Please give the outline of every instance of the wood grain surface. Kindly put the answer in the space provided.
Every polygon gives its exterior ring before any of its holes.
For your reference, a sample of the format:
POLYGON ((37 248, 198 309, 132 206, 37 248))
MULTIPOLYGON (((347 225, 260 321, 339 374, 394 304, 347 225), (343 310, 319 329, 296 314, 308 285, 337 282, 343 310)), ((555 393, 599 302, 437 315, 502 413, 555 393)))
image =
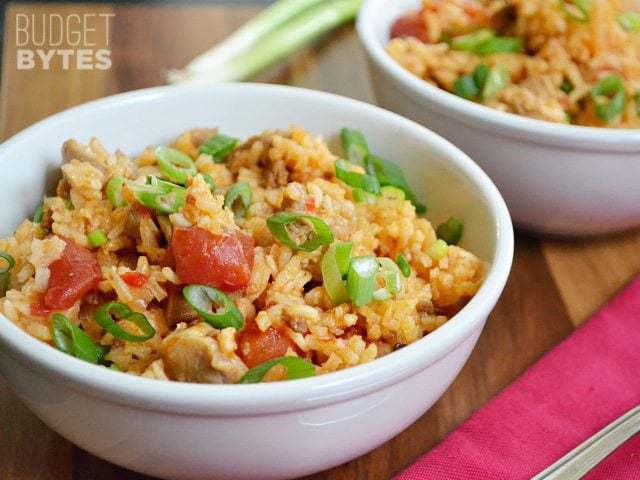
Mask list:
MULTIPOLYGON (((183 66, 190 58, 220 40, 257 11, 258 7, 88 4, 13 4, 6 7, 0 110, 0 138, 4 139, 42 118, 69 107, 113 93, 163 84, 163 69, 183 66), (112 51, 113 68, 102 71, 64 70, 54 64, 52 69, 17 70, 16 65, 16 14, 113 13, 106 47, 112 51)), ((440 441, 458 425, 581 323, 640 271, 640 230, 619 235, 587 240, 546 239, 518 232, 515 259, 510 280, 469 361, 454 383, 432 409, 400 435, 373 451, 344 465, 307 478, 345 480, 390 478, 440 441)), ((0 479, 21 480, 140 480, 149 478, 105 462, 70 444, 49 429, 27 410, 0 378, 0 479)), ((328 91, 375 103, 365 63, 352 26, 343 28, 263 75, 256 80, 288 84, 328 91)), ((106 40, 106 31, 97 31, 97 35, 106 40)))

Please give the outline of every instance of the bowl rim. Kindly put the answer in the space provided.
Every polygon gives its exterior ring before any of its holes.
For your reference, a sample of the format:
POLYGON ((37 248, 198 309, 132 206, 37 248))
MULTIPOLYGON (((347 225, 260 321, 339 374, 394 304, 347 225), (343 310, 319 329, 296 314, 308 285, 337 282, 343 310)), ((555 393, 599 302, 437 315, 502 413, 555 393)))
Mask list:
POLYGON ((506 205, 497 188, 481 168, 459 149, 433 132, 409 120, 370 104, 328 93, 287 86, 245 83, 239 84, 227 83, 214 85, 166 86, 132 91, 107 97, 77 106, 43 119, 10 138, 0 146, 0 163, 13 146, 33 138, 53 124, 89 116, 94 112, 121 104, 137 103, 143 105, 148 102, 189 93, 205 95, 213 90, 220 94, 235 94, 252 91, 267 95, 278 95, 292 102, 303 97, 314 102, 332 103, 342 110, 356 110, 409 131, 424 143, 428 144, 448 158, 448 162, 476 186, 487 202, 495 225, 496 241, 492 262, 483 285, 467 305, 450 321, 426 337, 398 351, 369 363, 306 379, 287 382, 246 385, 209 385, 161 381, 124 374, 87 363, 67 355, 32 337, 3 316, 0 322, 0 344, 2 352, 38 375, 56 378, 83 395, 87 394, 115 403, 140 409, 192 415, 243 415, 292 411, 327 405, 375 391, 395 383, 427 367, 450 352, 481 327, 501 294, 509 274, 513 256, 513 228, 506 205))
POLYGON ((392 59, 376 36, 375 27, 381 19, 390 20, 390 9, 385 7, 396 0, 364 0, 357 19, 356 27, 359 38, 366 52, 375 65, 399 84, 408 92, 422 101, 435 105, 441 111, 452 115, 469 126, 519 138, 531 142, 559 146, 572 149, 580 149, 600 151, 640 151, 640 129, 621 129, 560 124, 501 111, 464 99, 431 84, 412 74, 392 59))

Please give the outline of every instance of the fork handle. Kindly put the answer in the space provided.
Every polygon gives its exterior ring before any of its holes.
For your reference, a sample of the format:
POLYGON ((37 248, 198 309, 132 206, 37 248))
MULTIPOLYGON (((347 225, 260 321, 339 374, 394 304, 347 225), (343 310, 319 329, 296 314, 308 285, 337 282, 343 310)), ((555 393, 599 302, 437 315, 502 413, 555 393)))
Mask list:
POLYGON ((626 441, 640 431, 640 404, 608 425, 540 473, 532 478, 532 480, 578 480, 626 441))

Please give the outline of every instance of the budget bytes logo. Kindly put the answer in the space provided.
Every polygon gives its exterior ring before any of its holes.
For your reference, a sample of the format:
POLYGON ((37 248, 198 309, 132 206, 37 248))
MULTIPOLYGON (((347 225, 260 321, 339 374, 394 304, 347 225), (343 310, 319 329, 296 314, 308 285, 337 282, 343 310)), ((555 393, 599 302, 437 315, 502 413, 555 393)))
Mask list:
POLYGON ((110 26, 115 13, 52 14, 28 14, 18 13, 15 18, 16 24, 16 61, 18 70, 32 70, 38 68, 49 70, 57 67, 66 70, 74 69, 83 70, 108 70, 112 67, 111 53, 109 46, 110 26))

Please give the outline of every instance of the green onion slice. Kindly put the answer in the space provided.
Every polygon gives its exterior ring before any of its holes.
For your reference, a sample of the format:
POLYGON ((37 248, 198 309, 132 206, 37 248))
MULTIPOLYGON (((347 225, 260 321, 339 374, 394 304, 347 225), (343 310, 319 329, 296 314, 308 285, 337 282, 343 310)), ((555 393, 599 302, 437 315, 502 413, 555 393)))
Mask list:
POLYGON ((59 350, 70 355, 85 361, 95 364, 103 363, 107 351, 106 347, 96 345, 92 340, 87 333, 74 324, 64 315, 56 312, 52 317, 52 335, 55 347, 59 350))
POLYGON ((379 266, 375 257, 371 256, 357 257, 352 259, 349 268, 347 276, 347 287, 350 299, 357 306, 362 306, 367 304, 372 300, 374 291, 376 284, 376 276, 379 266))
POLYGON ((91 247, 99 247, 103 245, 109 240, 103 231, 98 228, 87 235, 87 241, 91 247))
POLYGON ((271 216, 267 220, 267 225, 272 234, 283 244, 297 250, 308 252, 313 251, 321 246, 330 244, 333 240, 333 235, 327 224, 321 219, 314 216, 288 212, 281 212, 271 216), (302 243, 298 243, 292 238, 289 230, 297 225, 302 225, 307 227, 311 226, 313 231, 312 236, 302 243))
POLYGON ((375 195, 369 193, 362 189, 358 188, 353 188, 352 191, 353 201, 356 203, 360 203, 375 204, 377 201, 375 195))
POLYGON ((591 4, 590 0, 560 0, 560 5, 563 10, 567 16, 574 20, 583 23, 587 23, 590 19, 590 14, 591 4))
POLYGON ((605 122, 609 122, 618 115, 622 113, 626 104, 626 91, 622 80, 619 76, 614 74, 606 77, 599 81, 593 88, 591 92, 591 96, 595 107, 595 111, 598 117, 605 122))
POLYGON ((640 12, 632 11, 625 12, 621 12, 618 17, 618 21, 621 26, 627 31, 632 32, 640 32, 640 12))
POLYGON ((137 201, 146 207, 153 209, 159 212, 168 214, 177 212, 183 207, 185 202, 186 190, 182 187, 166 181, 160 180, 156 177, 149 177, 149 184, 144 185, 132 182, 127 182, 128 188, 132 190, 137 201))
POLYGON ((507 69, 504 65, 498 65, 489 69, 485 84, 484 85, 482 91, 482 100, 485 101, 489 100, 497 96, 500 92, 502 90, 510 84, 510 75, 507 69))
POLYGON ((235 149, 239 142, 239 140, 235 138, 220 134, 218 134, 200 145, 199 152, 205 154, 210 155, 215 163, 223 163, 228 155, 235 149))
POLYGON ((360 131, 354 129, 342 128, 340 135, 343 149, 349 161, 355 164, 362 165, 365 158, 369 153, 368 145, 364 136, 360 131))
POLYGON ((380 191, 380 183, 376 177, 372 175, 364 174, 352 171, 351 163, 343 159, 339 159, 335 161, 335 171, 336 177, 348 185, 354 188, 358 188, 372 194, 378 194, 380 191))
POLYGON ((214 193, 216 188, 214 179, 211 175, 204 173, 202 174, 201 174, 205 182, 209 187, 210 190, 212 194, 214 193))
POLYGON ((244 325, 244 320, 242 314, 238 309, 234 302, 223 292, 215 288, 203 285, 194 284, 183 288, 183 295, 188 304, 208 323, 214 327, 220 329, 232 327, 238 330, 242 329, 244 325))
POLYGON ((94 320, 107 332, 119 339, 132 342, 143 342, 153 337, 156 332, 155 328, 150 324, 145 315, 133 311, 125 304, 118 302, 110 302, 100 307, 93 315, 94 320), (134 324, 142 330, 143 335, 133 335, 122 328, 115 320, 125 320, 134 324))
POLYGON ((353 244, 352 242, 333 242, 324 254, 321 264, 321 269, 324 287, 334 306, 349 301, 349 296, 346 283, 344 279, 348 272, 353 244))
POLYGON ((108 181, 106 188, 106 193, 109 200, 113 207, 118 208, 123 206, 127 203, 124 199, 122 193, 123 188, 125 184, 125 179, 121 176, 114 176, 108 181))
POLYGON ((409 263, 406 257, 402 254, 398 254, 396 258, 396 262, 400 270, 404 276, 408 278, 411 274, 411 268, 409 263))
POLYGON ((260 383, 270 369, 277 365, 282 365, 286 370, 286 380, 291 380, 311 377, 315 375, 315 366, 311 363, 301 358, 293 356, 284 356, 267 361, 252 368, 243 376, 239 383, 244 384, 260 383))
POLYGON ((476 98, 479 94, 480 90, 476 84, 475 80, 473 75, 463 75, 456 79, 453 85, 453 93, 458 96, 468 100, 472 100, 476 98))
POLYGON ((406 197, 415 207, 417 213, 423 213, 427 210, 423 203, 418 201, 405 178, 403 171, 395 164, 389 161, 380 158, 370 153, 365 159, 365 166, 368 172, 377 177, 381 185, 386 186, 393 186, 400 189, 405 193, 406 197))
POLYGON ((168 147, 160 146, 155 149, 155 155, 157 159, 159 168, 170 181, 178 184, 185 185, 190 176, 195 176, 197 172, 195 164, 189 156, 179 150, 168 147))
POLYGON ((448 252, 448 246, 446 242, 441 239, 437 239, 429 248, 427 253, 433 260, 438 261, 445 257, 448 252))
POLYGON ((485 55, 499 53, 518 53, 523 51, 523 42, 521 38, 503 36, 501 37, 493 37, 488 39, 481 43, 474 49, 474 53, 481 55, 485 55))
POLYGON ((34 213, 33 219, 33 223, 34 223, 38 224, 43 222, 45 209, 43 204, 41 204, 36 210, 34 213))
POLYGON ((9 287, 10 279, 10 272, 15 266, 15 259, 8 253, 0 250, 0 298, 4 297, 9 287), (2 266, 3 263, 7 265, 2 266))
POLYGON ((386 199, 398 201, 402 202, 402 201, 406 200, 406 196, 403 190, 393 186, 388 185, 380 188, 380 192, 382 197, 386 199))
POLYGON ((248 209, 252 202, 252 191, 250 185, 246 182, 238 182, 231 187, 225 196, 224 207, 229 208, 233 211, 236 218, 240 218, 245 216, 248 209))
POLYGON ((478 64, 472 73, 473 78, 475 83, 479 90, 482 90, 486 82, 487 78, 489 74, 489 67, 484 64, 478 64))
POLYGON ((451 41, 451 46, 454 50, 469 51, 474 51, 484 42, 494 37, 496 33, 491 29, 483 28, 465 35, 454 37, 451 41))
POLYGON ((402 283, 401 271, 397 264, 390 258, 386 257, 379 257, 378 261, 380 268, 379 274, 383 277, 386 289, 390 294, 394 294, 400 291, 402 283))
POLYGON ((450 217, 447 221, 439 225, 436 230, 436 234, 438 238, 443 240, 449 245, 457 245, 461 238, 463 231, 463 225, 460 220, 454 217, 450 217))
POLYGON ((373 299, 379 302, 382 302, 389 299, 391 297, 391 293, 389 292, 387 288, 379 288, 373 292, 373 299))
POLYGON ((560 88, 564 93, 568 94, 572 91, 574 87, 573 86, 568 80, 564 79, 560 87, 560 88))

